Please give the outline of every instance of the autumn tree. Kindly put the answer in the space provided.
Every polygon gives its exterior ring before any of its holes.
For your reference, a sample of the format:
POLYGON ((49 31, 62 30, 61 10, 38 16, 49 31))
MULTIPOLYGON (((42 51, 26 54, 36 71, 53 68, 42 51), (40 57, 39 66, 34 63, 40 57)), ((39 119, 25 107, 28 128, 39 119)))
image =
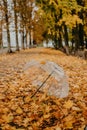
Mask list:
MULTIPOLYGON (((45 25, 45 21, 41 14, 40 13, 42 12, 37 11, 33 12, 35 13, 33 20, 33 39, 35 44, 39 44, 42 43, 43 39, 44 41, 44 36, 43 36, 46 30, 45 25)), ((46 40, 46 37, 45 38, 46 40)))
MULTIPOLYGON (((15 28, 14 28, 16 36, 15 38, 16 40, 16 50, 19 50, 18 31, 20 30, 22 41, 21 46, 22 44, 22 49, 24 49, 31 46, 33 42, 33 40, 39 42, 45 39, 48 42, 50 38, 53 42, 53 44, 56 49, 60 49, 62 48, 69 54, 70 51, 77 51, 80 47, 84 48, 84 38, 86 42, 86 49, 87 47, 87 31, 86 26, 87 22, 86 18, 87 6, 86 0, 61 0, 12 0, 12 3, 14 15, 14 20, 15 28), (70 42, 71 40, 71 44, 70 42)), ((10 26, 9 12, 11 13, 11 9, 9 10, 9 2, 6 0, 2 0, 3 4, 4 17, 5 17, 7 33, 8 45, 8 52, 12 51, 11 50, 10 35, 9 25, 10 26)))
POLYGON ((0 48, 3 44, 2 43, 2 20, 0 20, 0 48))
POLYGON ((84 40, 86 43, 86 50, 87 48, 87 1, 85 0, 84 1, 84 8, 83 6, 84 11, 83 15, 84 19, 84 40))
POLYGON ((63 46, 63 40, 65 44, 65 50, 66 50, 68 54, 69 52, 68 48, 69 46, 69 41, 71 40, 75 42, 75 49, 77 50, 79 47, 79 30, 81 30, 81 26, 83 23, 83 22, 80 16, 78 15, 82 8, 78 4, 76 0, 70 0, 72 1, 66 0, 67 1, 63 0, 49 0, 51 1, 45 0, 47 1, 43 0, 37 0, 37 2, 39 6, 43 11, 45 15, 42 16, 45 16, 46 26, 48 31, 47 31, 50 36, 52 39, 54 43, 54 46, 57 48, 59 48, 63 46), (70 36, 71 34, 71 38, 70 36))
POLYGON ((0 47, 4 46, 3 45, 2 36, 2 30, 3 18, 3 13, 2 2, 0 2, 0 47))
POLYGON ((84 27, 83 26, 84 22, 84 18, 83 13, 84 15, 84 8, 83 10, 84 6, 84 1, 82 0, 79 1, 77 0, 78 5, 82 7, 80 7, 81 9, 82 10, 78 11, 78 15, 81 20, 82 18, 82 23, 79 24, 79 31, 78 29, 79 41, 80 45, 78 46, 81 46, 83 50, 84 46, 84 27))
POLYGON ((17 0, 13 0, 13 5, 14 13, 14 17, 15 29, 15 34, 16 38, 15 36, 16 40, 16 51, 19 51, 19 47, 18 34, 18 13, 17 12, 18 8, 17 10, 18 5, 17 0))
POLYGON ((12 52, 11 47, 10 35, 9 22, 9 18, 8 5, 8 1, 6 0, 2 0, 3 2, 4 9, 3 7, 4 11, 6 24, 7 34, 8 49, 8 53, 11 53, 12 52))
MULTIPOLYGON (((19 0, 18 3, 18 8, 20 19, 20 28, 22 35, 22 48, 24 49, 25 48, 24 44, 25 40, 27 42, 27 37, 28 35, 29 39, 28 42, 29 40, 29 44, 31 47, 31 43, 32 37, 31 39, 32 35, 32 29, 33 27, 32 22, 33 12, 34 4, 34 0, 19 0)), ((26 44, 27 47, 27 43, 26 44)))

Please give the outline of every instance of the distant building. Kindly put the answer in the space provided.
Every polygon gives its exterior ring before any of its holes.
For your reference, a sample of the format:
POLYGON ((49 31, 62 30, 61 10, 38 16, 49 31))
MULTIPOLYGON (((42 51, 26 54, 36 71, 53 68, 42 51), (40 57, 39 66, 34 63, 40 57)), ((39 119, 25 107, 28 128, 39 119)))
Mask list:
POLYGON ((49 47, 53 48, 54 47, 53 44, 52 40, 49 40, 47 44, 47 41, 43 41, 43 46, 45 47, 49 47))

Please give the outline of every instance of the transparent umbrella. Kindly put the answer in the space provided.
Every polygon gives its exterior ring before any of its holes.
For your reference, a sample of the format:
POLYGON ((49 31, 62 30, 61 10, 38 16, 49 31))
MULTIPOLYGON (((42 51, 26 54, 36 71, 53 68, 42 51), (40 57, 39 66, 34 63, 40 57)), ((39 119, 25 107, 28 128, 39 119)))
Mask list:
POLYGON ((40 90, 44 91, 46 90, 49 95, 53 95, 60 98, 66 97, 68 94, 69 88, 68 79, 64 71, 60 66, 53 62, 49 61, 44 61, 46 62, 40 61, 38 61, 34 60, 29 62, 25 65, 24 70, 24 71, 28 73, 29 75, 30 78, 31 76, 31 81, 33 85, 38 87, 36 91, 32 96, 32 97, 40 90))

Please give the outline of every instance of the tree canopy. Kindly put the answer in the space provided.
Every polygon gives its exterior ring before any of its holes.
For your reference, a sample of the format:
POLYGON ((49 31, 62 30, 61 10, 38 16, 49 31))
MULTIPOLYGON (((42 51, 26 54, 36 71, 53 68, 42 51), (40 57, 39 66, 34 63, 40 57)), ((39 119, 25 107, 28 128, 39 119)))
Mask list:
MULTIPOLYGON (((57 49, 61 49, 64 45, 66 47, 64 48, 69 48, 71 49, 67 51, 73 51, 71 50, 77 51, 78 49, 82 49, 87 48, 87 17, 86 19, 87 13, 87 4, 86 0, 61 0, 11 0, 10 2, 3 0, 4 1, 0 1, 0 5, 2 5, 2 7, 0 9, 1 13, 0 14, 2 16, 4 17, 0 17, 0 25, 1 23, 2 25, 2 27, 7 29, 7 35, 9 51, 11 50, 10 35, 10 31, 9 27, 12 21, 15 25, 14 28, 14 29, 16 36, 16 50, 19 50, 19 46, 18 35, 20 31, 21 35, 22 42, 21 44, 23 49, 24 49, 31 46, 33 42, 36 43, 40 43, 44 40, 48 41, 51 39, 55 48, 57 49), (12 17, 14 17, 13 20, 12 19, 12 17), (1 22, 1 21, 5 21, 3 22, 1 22)), ((1 28, 0 31, 2 32, 1 28)), ((1 42, 3 41, 1 40, 0 40, 1 42)))

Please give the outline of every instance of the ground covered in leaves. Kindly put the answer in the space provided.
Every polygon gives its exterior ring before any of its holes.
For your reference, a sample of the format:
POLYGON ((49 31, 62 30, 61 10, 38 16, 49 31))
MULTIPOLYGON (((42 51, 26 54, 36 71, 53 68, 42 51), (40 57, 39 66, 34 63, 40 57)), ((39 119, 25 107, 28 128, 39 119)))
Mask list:
MULTIPOLYGON (((64 54, 56 50, 50 49, 38 48, 34 48, 36 49, 31 49, 8 55, 6 54, 0 55, 0 130, 53 130, 84 130, 84 129, 87 124, 87 61, 84 60, 76 57, 71 56, 67 56, 64 54), (32 60, 32 59, 37 60, 43 60, 43 62, 47 60, 55 62, 63 68, 68 76, 69 86, 69 95, 65 98, 60 99, 52 96, 48 96, 47 94, 40 91, 32 98, 31 97, 36 90, 36 87, 32 86, 32 85, 29 79, 28 72, 27 70, 27 74, 26 74, 23 69, 26 63, 32 60)), ((30 70, 33 71, 35 70, 30 70)))

